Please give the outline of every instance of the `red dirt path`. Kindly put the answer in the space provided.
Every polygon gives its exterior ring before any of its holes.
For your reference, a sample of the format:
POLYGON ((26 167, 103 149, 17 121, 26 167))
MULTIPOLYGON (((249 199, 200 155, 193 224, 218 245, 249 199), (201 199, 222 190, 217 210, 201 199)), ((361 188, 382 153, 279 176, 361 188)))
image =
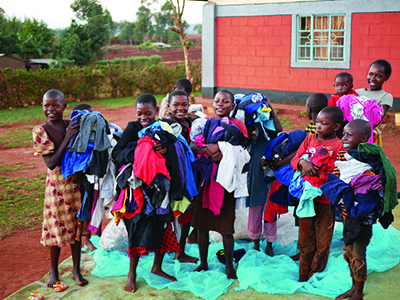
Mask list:
MULTIPOLYGON (((41 231, 39 227, 32 229, 17 229, 14 234, 0 241, 0 299, 4 298, 25 286, 33 282, 42 278, 49 270, 49 252, 39 243, 41 231)), ((7 173, 7 176, 28 176, 46 172, 46 168, 41 158, 34 158, 32 154, 33 152, 31 148, 19 148, 21 149, 4 150, 0 150, 0 164, 10 165, 16 162, 23 161, 35 164, 34 168, 11 173, 7 173)), ((394 115, 392 112, 384 130, 383 148, 390 159, 396 170, 400 170, 400 155, 398 145, 399 127, 394 127, 394 115)), ((294 122, 284 129, 289 131, 296 128, 303 128, 308 121, 300 113, 304 108, 304 106, 279 104, 274 104, 279 116, 294 122)), ((128 121, 135 119, 134 107, 114 110, 107 110, 94 106, 95 109, 101 111, 106 118, 124 128, 128 121)), ((212 105, 210 100, 205 100, 197 98, 196 103, 200 103, 209 108, 209 112, 212 112, 212 105)), ((70 248, 62 249, 60 262, 70 256, 70 248)))

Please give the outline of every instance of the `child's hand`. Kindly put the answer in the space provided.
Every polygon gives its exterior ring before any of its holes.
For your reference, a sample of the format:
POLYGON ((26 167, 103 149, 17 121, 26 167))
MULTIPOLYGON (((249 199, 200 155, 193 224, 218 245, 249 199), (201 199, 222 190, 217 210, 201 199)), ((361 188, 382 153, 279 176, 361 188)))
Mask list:
POLYGON ((222 153, 220 151, 216 152, 216 153, 212 155, 212 159, 216 162, 220 161, 222 158, 222 153))
POLYGON ((314 166, 311 162, 301 159, 298 164, 302 176, 319 176, 318 167, 314 166))
POLYGON ((167 152, 167 148, 163 148, 162 149, 161 144, 162 143, 158 142, 153 146, 153 149, 156 153, 157 151, 161 154, 165 154, 167 152))
POLYGON ((219 148, 218 144, 208 144, 207 146, 206 144, 206 149, 205 154, 209 156, 210 157, 211 157, 218 152, 219 152, 219 148))
POLYGON ((70 123, 66 130, 66 137, 69 140, 75 135, 79 132, 79 124, 75 121, 71 123, 70 123))

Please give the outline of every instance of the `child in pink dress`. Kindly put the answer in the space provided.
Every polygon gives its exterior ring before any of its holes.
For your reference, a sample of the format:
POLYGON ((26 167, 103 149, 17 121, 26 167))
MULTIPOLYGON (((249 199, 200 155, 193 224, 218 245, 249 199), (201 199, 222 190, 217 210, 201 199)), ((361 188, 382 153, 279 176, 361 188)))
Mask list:
POLYGON ((67 105, 65 101, 63 93, 57 90, 48 90, 43 97, 43 111, 48 120, 43 124, 33 128, 33 139, 34 155, 41 155, 48 168, 46 182, 42 233, 41 242, 44 246, 49 247, 50 253, 50 263, 51 265, 47 287, 54 288, 55 291, 61 291, 69 287, 60 281, 58 266, 61 248, 70 244, 72 254, 73 266, 72 276, 79 286, 85 286, 88 282, 82 275, 80 269, 82 223, 77 217, 81 204, 80 182, 76 174, 64 179, 61 172, 61 164, 63 156, 72 137, 80 131, 78 125, 63 119, 63 113, 67 105))

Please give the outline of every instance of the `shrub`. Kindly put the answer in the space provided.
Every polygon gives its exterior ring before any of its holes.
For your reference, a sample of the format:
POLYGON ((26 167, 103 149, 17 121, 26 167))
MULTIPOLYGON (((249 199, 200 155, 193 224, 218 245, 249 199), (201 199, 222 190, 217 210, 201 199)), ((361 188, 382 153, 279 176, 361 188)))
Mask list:
MULTIPOLYGON (((176 65, 168 65, 162 62, 158 55, 147 59, 129 59, 129 66, 121 62, 108 65, 100 64, 94 66, 80 67, 40 69, 36 71, 21 69, 4 69, 3 73, 8 83, 8 87, 4 80, 0 80, 0 109, 15 107, 22 107, 41 104, 43 94, 50 89, 57 88, 63 92, 67 100, 74 101, 85 101, 97 98, 105 98, 125 96, 135 96, 142 93, 165 94, 171 91, 173 86, 177 79, 185 77, 185 70, 183 61, 176 65)), ((193 63, 193 90, 199 90, 201 77, 201 66, 193 63)))

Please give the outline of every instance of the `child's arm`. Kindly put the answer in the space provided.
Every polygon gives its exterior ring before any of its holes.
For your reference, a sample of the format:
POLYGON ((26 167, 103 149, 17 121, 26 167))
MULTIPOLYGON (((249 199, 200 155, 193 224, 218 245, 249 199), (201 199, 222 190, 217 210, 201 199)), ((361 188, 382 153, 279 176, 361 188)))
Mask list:
POLYGON ((220 151, 218 144, 208 144, 202 147, 197 146, 194 142, 191 142, 190 146, 194 154, 205 154, 212 158, 214 161, 218 161, 221 160, 222 156, 222 154, 220 151))
POLYGON ((272 106, 270 101, 271 100, 267 99, 267 102, 269 106, 271 109, 270 115, 274 123, 275 129, 276 129, 276 133, 282 132, 282 126, 280 121, 276 112, 272 106))
POLYGON ((310 141, 313 136, 314 135, 308 135, 301 145, 300 146, 296 153, 295 157, 291 160, 291 163, 293 170, 300 170, 303 177, 304 176, 306 175, 311 176, 318 176, 318 168, 317 168, 311 163, 303 159, 301 159, 301 156, 305 154, 307 149, 310 147, 310 141))
POLYGON ((53 170, 56 166, 60 165, 66 149, 69 143, 73 136, 77 134, 79 131, 79 125, 75 122, 71 123, 70 123, 66 130, 66 134, 63 140, 60 145, 56 150, 55 152, 51 154, 43 155, 43 160, 44 158, 45 163, 50 170, 53 170))

